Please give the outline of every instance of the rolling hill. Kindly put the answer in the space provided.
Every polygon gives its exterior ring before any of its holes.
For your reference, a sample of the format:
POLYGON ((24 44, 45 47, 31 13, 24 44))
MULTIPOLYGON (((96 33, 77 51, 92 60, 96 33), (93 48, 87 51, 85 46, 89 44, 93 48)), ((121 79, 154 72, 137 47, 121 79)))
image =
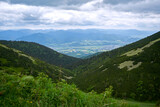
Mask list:
POLYGON ((0 43, 15 49, 22 51, 27 54, 31 56, 39 59, 46 62, 54 65, 59 66, 66 68, 70 65, 74 64, 75 63, 76 63, 82 59, 80 59, 76 58, 65 55, 57 52, 45 46, 35 43, 31 42, 17 41, 5 41, 0 40, 0 43))
POLYGON ((148 37, 136 42, 117 49, 99 54, 81 62, 76 66, 78 67, 73 69, 77 74, 76 78, 72 80, 79 88, 85 91, 88 91, 95 90, 98 92, 102 92, 106 89, 105 88, 111 85, 114 87, 114 97, 129 98, 127 97, 133 98, 137 100, 156 100, 160 98, 160 65, 160 32, 158 32, 148 37))

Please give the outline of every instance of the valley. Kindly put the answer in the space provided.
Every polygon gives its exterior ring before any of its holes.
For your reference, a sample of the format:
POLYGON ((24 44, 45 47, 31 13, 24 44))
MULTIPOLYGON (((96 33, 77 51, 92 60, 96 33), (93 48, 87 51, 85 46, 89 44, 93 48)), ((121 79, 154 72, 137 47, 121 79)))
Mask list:
MULTIPOLYGON (((37 106, 42 105, 51 106, 73 106, 75 107, 80 105, 90 107, 104 106, 119 107, 142 107, 144 106, 153 107, 158 100, 160 96, 160 90, 159 92, 160 84, 160 78, 159 74, 160 66, 160 52, 159 48, 160 44, 160 32, 157 33, 135 42, 109 51, 101 52, 95 54, 90 56, 83 59, 72 57, 58 52, 47 47, 34 42, 16 41, 12 41, 0 40, 0 71, 1 75, 0 78, 1 82, 0 95, 0 103, 3 106, 7 104, 14 104, 14 106, 20 105, 31 106, 37 106), (141 103, 144 101, 154 102, 155 103, 141 103), (125 99, 127 100, 117 100, 117 98, 125 99), (16 95, 13 98, 9 95, 16 95), (9 101, 5 99, 11 99, 9 101), (133 99, 131 101, 127 99, 133 99), (25 96, 28 94, 30 96, 25 96), (51 94, 52 96, 48 95, 51 94), (135 102, 140 101, 142 102, 135 102)), ((81 42, 80 46, 88 46, 87 51, 94 41, 86 41, 85 43, 81 42)), ((105 45, 106 41, 102 42, 97 40, 97 42, 105 45)), ((102 47, 101 45, 98 47, 102 47)))
POLYGON ((26 29, 22 30, 12 30, 0 31, 0 40, 4 40, 21 41, 35 42, 48 47, 61 53, 71 56, 79 58, 85 57, 92 54, 99 52, 103 52, 107 51, 123 46, 141 39, 154 33, 156 31, 141 31, 132 29, 130 30, 117 30, 111 29, 107 30, 103 29, 91 29, 83 30, 79 29, 75 30, 31 30, 26 29))
POLYGON ((116 43, 111 43, 107 45, 106 46, 107 42, 106 44, 102 44, 104 42, 102 41, 94 41, 90 42, 86 40, 85 42, 84 40, 85 44, 86 42, 91 44, 86 45, 88 44, 83 45, 83 42, 84 41, 80 42, 80 44, 77 43, 77 46, 73 46, 72 43, 68 43, 67 45, 67 43, 58 45, 59 44, 53 45, 51 44, 47 46, 49 46, 49 47, 56 50, 61 53, 63 53, 67 55, 80 58, 88 56, 94 54, 98 52, 103 52, 113 49, 117 48, 124 45, 126 43, 120 43, 114 44, 116 43), (101 42, 102 42, 102 43, 98 43, 101 42))

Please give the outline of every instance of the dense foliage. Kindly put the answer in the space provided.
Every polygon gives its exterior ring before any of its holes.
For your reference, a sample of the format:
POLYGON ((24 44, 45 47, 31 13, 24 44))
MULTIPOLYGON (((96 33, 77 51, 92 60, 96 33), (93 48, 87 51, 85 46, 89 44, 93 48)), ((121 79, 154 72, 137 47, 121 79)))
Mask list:
POLYGON ((11 106, 11 105, 15 107, 20 106, 28 106, 41 107, 39 106, 46 107, 50 107, 48 106, 57 107, 86 107, 84 106, 91 107, 100 107, 105 106, 116 107, 116 102, 112 99, 110 98, 112 93, 112 87, 107 88, 105 92, 100 94, 97 94, 97 93, 93 91, 89 93, 85 93, 81 91, 78 90, 75 85, 69 85, 64 81, 65 82, 54 83, 52 81, 48 76, 41 73, 36 77, 24 75, 21 75, 13 73, 8 73, 7 74, 5 70, 0 70, 0 106, 3 107, 7 107, 11 106))
POLYGON ((108 52, 103 53, 97 56, 95 56, 89 59, 84 61, 84 62, 73 70, 77 73, 78 73, 76 77, 72 81, 81 89, 85 91, 95 90, 98 92, 102 92, 106 89, 105 88, 111 85, 114 87, 114 96, 122 98, 132 98, 138 100, 158 100, 160 97, 160 66, 160 41, 158 41, 150 46, 151 47, 145 48, 142 52, 137 55, 130 56, 122 55, 125 53, 132 50, 137 50, 135 49, 140 48, 150 43, 150 42, 160 38, 160 32, 157 33, 140 41, 139 41, 121 48, 116 49, 108 52), (140 61, 141 65, 129 71, 127 67, 125 67, 122 69, 119 68, 119 65, 126 61, 134 61, 133 65, 137 65, 140 61))
POLYGON ((46 62, 54 65, 59 66, 66 68, 70 65, 74 64, 75 63, 76 63, 82 59, 80 59, 76 58, 65 55, 57 52, 49 48, 39 44, 31 42, 17 41, 2 41, 1 39, 0 43, 10 47, 13 48, 17 49, 24 52, 25 53, 31 56, 39 59, 46 62))

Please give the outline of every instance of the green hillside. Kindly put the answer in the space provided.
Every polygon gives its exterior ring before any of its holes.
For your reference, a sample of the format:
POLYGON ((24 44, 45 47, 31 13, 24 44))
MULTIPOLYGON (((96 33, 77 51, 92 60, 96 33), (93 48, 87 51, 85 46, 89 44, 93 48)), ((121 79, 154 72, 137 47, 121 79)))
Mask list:
POLYGON ((4 45, 0 44, 0 70, 3 70, 9 73, 13 74, 26 75, 30 75, 37 76, 39 72, 42 72, 46 74, 54 80, 58 80, 59 78, 63 78, 72 76, 72 74, 69 70, 63 69, 59 67, 45 63, 45 62, 39 60, 25 54, 21 51, 11 48, 8 47, 4 45))
POLYGON ((75 77, 72 81, 81 89, 87 91, 94 90, 98 92, 102 92, 106 89, 105 88, 111 85, 114 87, 114 96, 116 97, 127 98, 132 98, 138 100, 156 100, 160 98, 160 65, 160 32, 157 33, 139 41, 117 49, 103 53, 88 59, 82 62, 80 62, 74 70, 77 74, 76 79, 75 77))
POLYGON ((64 79, 70 79, 72 75, 68 70, 48 64, 44 62, 27 55, 20 51, 12 48, 10 48, 4 45, 0 44, 0 107, 11 107, 9 106, 16 107, 88 107, 107 106, 109 105, 113 107, 116 107, 116 105, 122 105, 122 104, 111 98, 112 92, 112 87, 107 88, 105 92, 98 94, 97 93, 93 91, 89 93, 85 93, 77 89, 75 85, 68 85, 65 81, 64 79))
POLYGON ((39 44, 31 42, 17 41, 4 41, 4 40, 2 41, 1 39, 0 43, 10 47, 13 48, 17 49, 24 52, 25 53, 31 56, 39 59, 46 62, 54 65, 59 66, 66 68, 69 68, 67 67, 73 64, 76 63, 82 59, 80 59, 76 58, 65 55, 57 52, 49 48, 39 44))

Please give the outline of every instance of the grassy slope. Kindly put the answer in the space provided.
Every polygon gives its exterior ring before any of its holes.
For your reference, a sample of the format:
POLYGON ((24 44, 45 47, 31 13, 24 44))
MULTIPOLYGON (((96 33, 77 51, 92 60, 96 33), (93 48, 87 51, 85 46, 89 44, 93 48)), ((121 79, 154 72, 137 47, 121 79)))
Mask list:
POLYGON ((129 105, 132 105, 138 107, 155 107, 155 103, 145 102, 141 102, 130 100, 129 100, 115 99, 117 100, 115 101, 119 104, 120 104, 124 103, 125 105, 125 103, 129 105))
POLYGON ((0 43, 10 47, 13 48, 17 49, 24 52, 25 53, 31 56, 39 59, 46 62, 54 65, 59 66, 66 68, 68 68, 68 66, 73 64, 81 60, 81 59, 76 58, 65 55, 57 52, 49 48, 39 44, 31 42, 17 41, 2 41, 1 39, 0 43))

